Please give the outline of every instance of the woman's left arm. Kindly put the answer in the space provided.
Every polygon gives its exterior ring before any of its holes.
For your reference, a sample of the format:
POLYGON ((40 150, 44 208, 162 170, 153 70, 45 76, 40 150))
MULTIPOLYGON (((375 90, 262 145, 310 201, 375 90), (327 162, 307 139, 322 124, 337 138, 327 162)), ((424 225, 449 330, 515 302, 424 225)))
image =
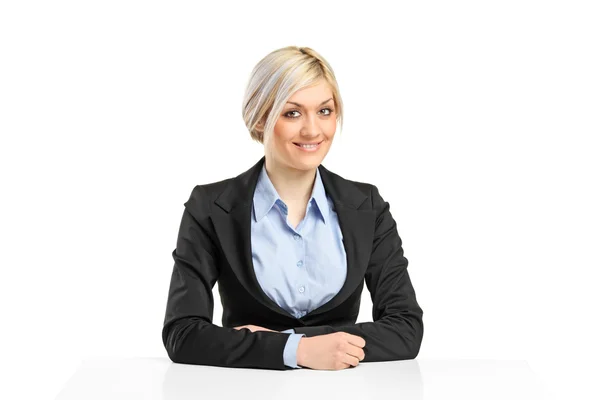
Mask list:
POLYGON ((408 260, 403 256, 402 242, 397 230, 396 223, 389 210, 389 203, 383 200, 376 186, 372 185, 372 195, 373 209, 378 210, 371 257, 365 275, 365 280, 373 302, 373 322, 365 322, 344 326, 334 326, 325 325, 293 328, 296 333, 304 333, 308 337, 322 335, 341 331, 363 337, 366 341, 364 362, 415 359, 419 352, 424 331, 422 316, 423 312, 416 299, 416 295, 407 270, 408 260))

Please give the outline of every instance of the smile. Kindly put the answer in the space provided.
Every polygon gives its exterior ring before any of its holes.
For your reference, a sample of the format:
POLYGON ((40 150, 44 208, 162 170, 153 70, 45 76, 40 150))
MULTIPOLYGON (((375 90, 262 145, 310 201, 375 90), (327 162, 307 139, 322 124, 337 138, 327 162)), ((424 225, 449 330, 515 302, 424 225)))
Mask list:
POLYGON ((320 147, 322 141, 315 144, 304 144, 294 143, 294 144, 299 150, 308 152, 312 152, 317 151, 320 147))

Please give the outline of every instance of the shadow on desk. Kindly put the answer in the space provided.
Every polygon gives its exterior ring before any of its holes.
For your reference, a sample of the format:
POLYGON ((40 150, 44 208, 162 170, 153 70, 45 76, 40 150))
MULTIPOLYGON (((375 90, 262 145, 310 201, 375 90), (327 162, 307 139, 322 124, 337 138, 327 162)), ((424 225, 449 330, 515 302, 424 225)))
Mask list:
POLYGON ((196 400, 210 396, 231 398, 282 399, 331 398, 361 398, 368 399, 380 394, 386 398, 423 400, 423 387, 418 360, 388 362, 363 363, 354 368, 334 371, 302 369, 278 371, 255 369, 214 367, 195 365, 171 364, 165 372, 162 390, 164 400, 196 400))

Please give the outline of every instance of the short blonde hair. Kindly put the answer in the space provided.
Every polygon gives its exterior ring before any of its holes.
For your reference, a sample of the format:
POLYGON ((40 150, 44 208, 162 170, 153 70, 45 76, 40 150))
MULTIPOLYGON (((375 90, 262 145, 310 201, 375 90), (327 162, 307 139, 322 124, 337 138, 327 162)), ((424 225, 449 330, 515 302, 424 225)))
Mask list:
POLYGON ((336 119, 340 126, 340 131, 343 121, 343 105, 338 86, 333 70, 327 61, 313 49, 306 47, 288 46, 274 51, 265 56, 254 68, 249 79, 243 101, 243 118, 253 140, 263 144, 271 135, 279 115, 288 99, 298 90, 314 85, 322 78, 330 85, 335 106, 336 119))

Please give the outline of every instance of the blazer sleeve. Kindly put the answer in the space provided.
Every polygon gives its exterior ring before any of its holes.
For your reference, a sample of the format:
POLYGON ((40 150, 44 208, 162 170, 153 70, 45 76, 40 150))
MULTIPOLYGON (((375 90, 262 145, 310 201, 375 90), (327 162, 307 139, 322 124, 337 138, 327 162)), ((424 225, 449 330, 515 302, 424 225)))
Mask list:
POLYGON ((264 331, 251 332, 248 328, 239 330, 217 326, 212 323, 214 302, 212 290, 219 276, 218 253, 215 243, 216 237, 209 215, 209 205, 204 189, 200 186, 196 186, 185 206, 181 221, 175 250, 172 253, 174 264, 170 284, 162 335, 163 343, 170 359, 177 363, 232 367, 255 368, 282 370, 293 369, 284 364, 283 353, 289 335, 284 333, 264 331))
POLYGON ((373 244, 369 263, 365 275, 365 280, 373 302, 373 322, 364 322, 351 325, 333 327, 328 325, 294 327, 296 333, 304 333, 309 337, 342 331, 362 337, 366 341, 364 362, 400 360, 416 358, 420 350, 424 329, 422 317, 423 312, 418 303, 407 269, 408 261, 404 256, 401 239, 397 231, 396 224, 389 210, 389 203, 383 200, 376 186, 372 185, 372 206, 377 212, 373 244))

